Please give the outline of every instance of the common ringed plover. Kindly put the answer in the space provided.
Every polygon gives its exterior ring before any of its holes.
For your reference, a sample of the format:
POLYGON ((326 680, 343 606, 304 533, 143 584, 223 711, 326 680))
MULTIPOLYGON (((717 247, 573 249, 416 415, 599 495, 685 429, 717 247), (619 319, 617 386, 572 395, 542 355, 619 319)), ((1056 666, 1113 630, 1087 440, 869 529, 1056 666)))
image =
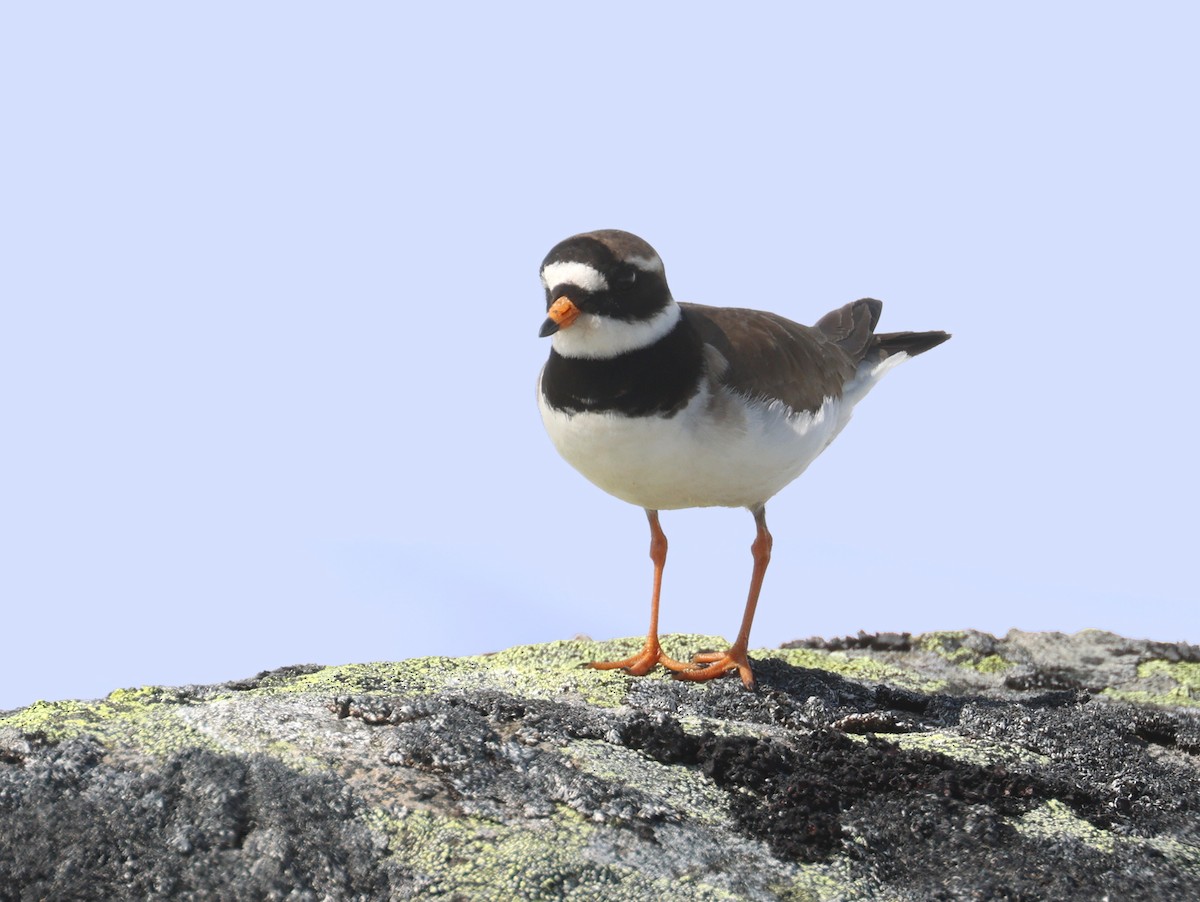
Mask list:
POLYGON ((539 334, 551 338, 551 353, 539 377, 538 400, 544 425, 559 453, 586 478, 607 492, 647 511, 654 571, 649 632, 643 649, 629 659, 591 663, 592 667, 644 675, 660 663, 682 680, 703 681, 736 671, 748 689, 755 686, 747 651, 751 626, 773 542, 765 521, 765 503, 804 471, 846 425, 856 404, 894 366, 949 339, 944 331, 874 333, 883 306, 877 299, 859 299, 823 316, 814 326, 800 325, 771 312, 675 302, 668 287, 661 258, 645 240, 622 230, 600 230, 573 236, 554 246, 540 266, 548 314, 539 334), (749 592, 740 630, 727 652, 696 655, 691 664, 664 655, 658 639, 659 598, 668 543, 659 523, 659 511, 708 506, 745 507, 752 513, 757 527, 749 592))

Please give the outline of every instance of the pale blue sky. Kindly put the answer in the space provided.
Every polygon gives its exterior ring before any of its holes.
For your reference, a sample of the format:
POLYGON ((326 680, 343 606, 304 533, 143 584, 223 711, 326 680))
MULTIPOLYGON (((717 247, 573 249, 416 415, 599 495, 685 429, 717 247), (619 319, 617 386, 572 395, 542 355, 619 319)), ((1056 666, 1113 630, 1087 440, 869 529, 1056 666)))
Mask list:
MULTIPOLYGON (((561 237, 593 228, 628 228, 656 245, 679 300, 768 308, 804 322, 864 294, 885 300, 882 329, 949 329, 954 341, 892 372, 825 456, 767 507, 776 547, 751 644, 868 630, 1104 628, 1136 636, 1199 642, 1194 340, 1198 330, 1197 16, 1191 4, 782 4, 732 8, 658 5, 290 3, 6 4, 0 12, 0 414, 4 420, 0 485, 0 709, 43 698, 94 697, 121 686, 219 681, 282 665, 473 653, 586 633, 599 638, 643 633, 651 578, 644 515, 589 485, 556 456, 540 425, 532 385, 549 347, 535 336, 544 314, 537 264, 561 237)), ((661 625, 668 632, 736 633, 749 572, 753 521, 743 510, 664 513, 670 548, 661 625)))

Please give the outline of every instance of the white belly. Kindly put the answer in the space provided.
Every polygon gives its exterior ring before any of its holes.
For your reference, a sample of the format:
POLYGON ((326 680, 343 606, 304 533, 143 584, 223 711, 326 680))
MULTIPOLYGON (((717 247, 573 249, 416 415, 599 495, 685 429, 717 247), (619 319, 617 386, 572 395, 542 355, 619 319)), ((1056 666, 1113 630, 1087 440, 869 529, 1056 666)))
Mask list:
POLYGON ((675 417, 626 417, 610 413, 567 414, 548 408, 538 384, 538 401, 545 427, 559 453, 591 482, 614 496, 647 509, 664 510, 706 506, 753 507, 763 504, 808 468, 848 422, 854 407, 886 373, 909 356, 900 352, 873 366, 864 365, 844 387, 841 399, 827 398, 815 414, 795 413, 781 403, 750 402, 710 382, 675 417))
POLYGON ((709 506, 752 507, 762 504, 803 472, 845 425, 852 405, 829 397, 815 414, 794 414, 782 404, 750 403, 721 389, 700 391, 687 408, 670 417, 627 417, 610 413, 560 413, 547 407, 539 389, 539 404, 546 429, 560 454, 590 481, 618 498, 648 509, 661 510, 709 506))

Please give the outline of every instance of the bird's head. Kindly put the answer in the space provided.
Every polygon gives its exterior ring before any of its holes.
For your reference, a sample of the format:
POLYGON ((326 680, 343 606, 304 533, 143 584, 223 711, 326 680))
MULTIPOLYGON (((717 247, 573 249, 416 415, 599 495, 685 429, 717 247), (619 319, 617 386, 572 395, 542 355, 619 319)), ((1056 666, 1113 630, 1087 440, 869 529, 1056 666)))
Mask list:
POLYGON ((546 293, 547 317, 538 334, 542 337, 553 336, 554 349, 563 356, 601 358, 614 357, 653 343, 673 329, 679 318, 679 308, 672 299, 661 258, 649 244, 633 234, 618 230, 600 230, 573 236, 554 246, 541 265, 541 277, 546 293))

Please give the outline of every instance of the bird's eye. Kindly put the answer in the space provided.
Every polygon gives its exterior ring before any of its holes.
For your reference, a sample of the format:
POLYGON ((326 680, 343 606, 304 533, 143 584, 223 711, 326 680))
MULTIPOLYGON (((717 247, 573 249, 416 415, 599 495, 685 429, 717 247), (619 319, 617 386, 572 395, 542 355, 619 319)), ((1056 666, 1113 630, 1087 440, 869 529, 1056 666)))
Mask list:
POLYGON ((627 291, 633 288, 637 277, 637 269, 631 266, 625 266, 615 275, 614 282, 614 287, 620 291, 627 291))

